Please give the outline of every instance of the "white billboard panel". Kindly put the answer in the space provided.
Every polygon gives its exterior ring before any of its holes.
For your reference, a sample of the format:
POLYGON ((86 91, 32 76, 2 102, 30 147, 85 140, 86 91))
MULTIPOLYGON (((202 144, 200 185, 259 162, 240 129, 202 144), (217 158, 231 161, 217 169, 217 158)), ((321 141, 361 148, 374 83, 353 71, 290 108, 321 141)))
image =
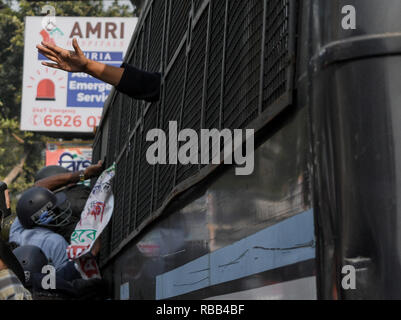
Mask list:
POLYGON ((68 73, 61 70, 51 68, 41 65, 43 61, 49 60, 38 52, 36 46, 44 40, 55 44, 60 47, 72 50, 72 39, 76 38, 80 47, 88 58, 115 66, 120 66, 127 50, 137 22, 137 18, 85 17, 56 17, 55 23, 48 28, 42 25, 43 17, 26 17, 25 34, 24 64, 21 116, 21 130, 51 132, 93 132, 95 126, 99 124, 103 107, 112 86, 83 73, 68 73))

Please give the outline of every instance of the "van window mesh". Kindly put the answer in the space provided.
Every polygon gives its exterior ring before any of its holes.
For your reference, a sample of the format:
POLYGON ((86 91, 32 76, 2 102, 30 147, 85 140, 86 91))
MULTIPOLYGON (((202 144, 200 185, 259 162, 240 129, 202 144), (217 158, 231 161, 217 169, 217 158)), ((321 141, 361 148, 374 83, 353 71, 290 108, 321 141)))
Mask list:
POLYGON ((121 157, 117 163, 116 170, 115 180, 113 184, 113 193, 116 198, 114 205, 114 209, 112 223, 112 230, 111 249, 113 250, 118 247, 118 246, 123 239, 123 235, 124 221, 126 217, 124 210, 124 201, 125 179, 126 159, 125 155, 121 157))
POLYGON ((120 126, 119 127, 120 131, 119 135, 118 144, 119 147, 118 152, 119 153, 127 143, 128 139, 130 124, 130 112, 132 111, 127 109, 130 107, 129 98, 126 96, 122 95, 118 95, 119 99, 118 100, 120 110, 120 114, 119 116, 120 120, 119 122, 120 126))
POLYGON ((265 33, 266 33, 264 64, 265 62, 264 71, 263 102, 263 109, 265 109, 282 95, 285 93, 288 88, 288 72, 290 64, 289 45, 289 20, 290 16, 289 5, 290 0, 269 0, 267 3, 267 21, 265 33))
POLYGON ((224 34, 225 25, 224 24, 226 9, 225 11, 226 5, 225 1, 217 0, 212 0, 211 4, 212 8, 211 13, 211 19, 209 47, 207 79, 206 103, 204 113, 205 120, 204 121, 204 128, 210 129, 215 128, 220 129, 220 113, 222 81, 222 66, 223 56, 224 34))
POLYGON ((149 50, 149 62, 148 66, 149 70, 155 72, 160 71, 162 58, 162 50, 163 38, 164 34, 163 32, 165 13, 165 9, 167 1, 156 1, 153 5, 151 13, 152 14, 151 23, 149 50))
POLYGON ((131 203, 129 223, 129 231, 132 232, 136 227, 136 219, 138 203, 138 177, 140 161, 138 159, 140 158, 140 154, 141 134, 140 130, 137 130, 134 135, 131 141, 132 146, 132 150, 130 151, 131 155, 129 158, 129 164, 131 167, 131 175, 126 177, 132 182, 130 193, 131 197, 131 203))
POLYGON ((189 14, 191 7, 191 1, 187 0, 170 0, 170 10, 168 34, 168 59, 167 63, 169 63, 176 52, 178 47, 187 31, 187 27, 189 18, 189 14))
MULTIPOLYGON (((187 58, 188 62, 187 81, 186 79, 184 106, 182 111, 181 128, 185 129, 188 128, 195 130, 200 135, 203 96, 204 74, 205 67, 206 49, 207 31, 208 15, 208 11, 204 11, 199 21, 193 31, 193 39, 197 40, 192 42, 190 51, 187 58)), ((197 173, 198 169, 198 164, 192 164, 184 165, 178 164, 177 169, 177 184, 185 180, 189 177, 197 173)), ((179 145, 181 146, 188 142, 183 142, 179 145)))
MULTIPOLYGON (((245 1, 231 0, 149 0, 135 32, 129 63, 149 71, 162 71, 161 101, 151 104, 131 99, 117 92, 109 107, 106 124, 108 129, 99 129, 93 150, 93 162, 107 155, 109 165, 118 159, 114 186, 115 198, 115 208, 111 225, 105 230, 101 259, 105 259, 130 233, 143 227, 143 223, 152 213, 160 208, 177 185, 199 173, 200 165, 180 165, 171 164, 151 166, 146 159, 146 152, 151 143, 146 141, 146 133, 153 128, 160 128, 166 133, 167 147, 169 143, 169 121, 177 121, 179 130, 189 128, 199 133, 201 128, 212 129, 238 129, 252 126, 253 120, 264 116, 263 112, 280 99, 291 96, 294 53, 296 34, 295 22, 296 16, 294 1, 286 0, 249 0, 245 1), (103 151, 101 141, 107 139, 107 147, 103 151), (102 136, 102 130, 108 134, 102 136)), ((169 147, 166 153, 169 162, 169 147)), ((292 101, 288 98, 287 105, 292 101)))
MULTIPOLYGON (((204 0, 194 0, 194 10, 195 16, 203 3, 204 1, 204 0)), ((223 2, 225 1, 220 1, 223 2)))
POLYGON ((141 136, 141 146, 139 151, 138 149, 139 159, 138 186, 141 186, 138 188, 137 209, 136 227, 140 226, 144 219, 145 219, 151 214, 152 210, 152 194, 154 179, 154 171, 155 167, 149 164, 146 158, 146 153, 152 142, 146 142, 146 133, 153 129, 157 126, 157 105, 153 105, 154 108, 147 112, 143 119, 143 130, 141 136))
MULTIPOLYGON (((165 96, 163 106, 163 110, 161 114, 161 129, 166 133, 167 139, 167 145, 169 145, 169 122, 177 122, 179 125, 180 119, 181 108, 184 90, 184 83, 186 63, 185 47, 183 47, 180 52, 176 61, 175 68, 172 69, 165 79, 165 96)), ((157 195, 157 206, 161 206, 165 198, 175 185, 175 172, 176 166, 172 164, 168 164, 159 166, 158 186, 157 195)), ((166 148, 167 161, 170 157, 169 148, 166 148)))
POLYGON ((223 128, 242 128, 257 117, 258 113, 259 81, 260 77, 261 49, 261 45, 263 21, 263 2, 259 0, 237 1, 233 0, 229 1, 228 16, 227 41, 225 71, 224 96, 223 123, 223 128))

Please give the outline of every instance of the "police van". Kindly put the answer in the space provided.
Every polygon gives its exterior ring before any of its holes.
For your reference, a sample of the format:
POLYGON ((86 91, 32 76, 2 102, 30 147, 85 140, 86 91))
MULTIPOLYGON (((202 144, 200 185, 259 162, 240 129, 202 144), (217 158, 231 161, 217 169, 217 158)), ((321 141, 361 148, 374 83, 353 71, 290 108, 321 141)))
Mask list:
MULTIPOLYGON (((401 181, 400 128, 401 39, 400 0, 361 0, 333 1, 309 0, 192 0, 148 0, 145 5, 124 61, 137 67, 162 74, 161 100, 151 103, 132 99, 113 90, 106 102, 102 120, 95 136, 93 160, 106 159, 107 165, 117 163, 114 187, 115 205, 112 220, 102 236, 101 268, 113 299, 401 299, 401 274, 399 238, 401 208, 398 194, 401 181), (168 132, 170 122, 176 122, 179 132, 189 128, 200 136, 202 130, 253 130, 254 153, 252 174, 236 175, 236 163, 212 162, 212 149, 208 162, 149 163, 147 153, 153 142, 148 139, 148 132, 154 128, 168 132)), ((230 151, 245 154, 246 139, 230 151)), ((184 138, 177 146, 200 144, 197 139, 189 144, 184 138)), ((222 160, 224 156, 223 144, 220 149, 222 160)))

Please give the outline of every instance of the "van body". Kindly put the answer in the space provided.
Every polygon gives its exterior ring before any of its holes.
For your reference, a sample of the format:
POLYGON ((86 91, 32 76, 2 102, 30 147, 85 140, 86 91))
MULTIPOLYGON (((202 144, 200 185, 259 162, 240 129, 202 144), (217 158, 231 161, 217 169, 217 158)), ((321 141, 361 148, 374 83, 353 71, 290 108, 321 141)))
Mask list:
POLYGON ((401 179, 401 130, 396 120, 401 118, 401 90, 401 21, 398 15, 401 5, 397 0, 346 0, 192 0, 149 0, 145 4, 125 61, 142 69, 162 73, 161 100, 155 103, 136 101, 113 90, 106 102, 103 117, 95 138, 93 156, 94 161, 106 158, 107 164, 117 163, 117 170, 114 184, 115 206, 112 220, 102 237, 101 268, 115 299, 401 299, 400 241, 398 234, 401 229, 399 196, 401 179), (199 133, 201 129, 253 129, 255 134, 254 171, 249 175, 236 175, 234 164, 148 164, 146 153, 152 143, 145 138, 150 129, 158 128, 167 132, 170 121, 176 121, 180 130, 190 128, 199 133))

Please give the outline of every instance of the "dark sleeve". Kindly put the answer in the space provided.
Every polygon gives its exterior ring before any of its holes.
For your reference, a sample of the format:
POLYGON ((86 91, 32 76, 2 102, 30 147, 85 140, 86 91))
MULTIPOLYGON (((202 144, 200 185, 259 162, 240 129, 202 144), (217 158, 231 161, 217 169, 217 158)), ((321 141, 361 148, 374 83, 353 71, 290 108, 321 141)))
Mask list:
POLYGON ((133 66, 123 63, 121 67, 125 69, 119 84, 116 87, 117 90, 135 99, 142 100, 149 102, 154 102, 160 100, 160 93, 161 75, 158 73, 154 73, 143 71, 138 69, 133 66))

